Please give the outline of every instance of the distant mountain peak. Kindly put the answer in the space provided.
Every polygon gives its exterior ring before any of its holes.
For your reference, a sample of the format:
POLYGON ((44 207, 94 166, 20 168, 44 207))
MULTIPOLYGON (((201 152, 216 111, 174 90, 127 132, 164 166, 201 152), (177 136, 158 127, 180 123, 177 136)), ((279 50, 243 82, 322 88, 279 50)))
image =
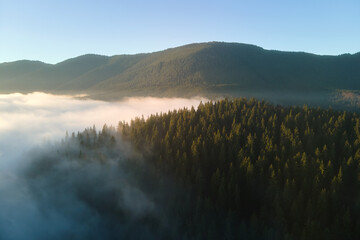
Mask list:
POLYGON ((288 52, 264 49, 254 45, 238 43, 216 42, 207 42, 205 43, 195 43, 151 53, 128 55, 115 55, 110 57, 96 54, 86 54, 51 65, 36 61, 29 61, 25 60, 0 64, 0 88, 2 92, 18 91, 23 92, 33 91, 90 93, 93 97, 103 99, 118 99, 124 96, 144 95, 161 96, 193 96, 197 95, 212 96, 239 96, 245 92, 280 91, 300 91, 304 92, 325 91, 333 91, 337 89, 360 90, 360 84, 360 53, 351 55, 347 54, 338 56, 323 56, 301 52, 288 52))

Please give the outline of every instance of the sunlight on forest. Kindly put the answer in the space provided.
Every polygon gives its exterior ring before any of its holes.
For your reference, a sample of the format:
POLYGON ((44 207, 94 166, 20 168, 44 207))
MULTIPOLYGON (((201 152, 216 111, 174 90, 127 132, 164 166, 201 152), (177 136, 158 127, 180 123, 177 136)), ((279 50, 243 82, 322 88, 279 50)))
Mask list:
POLYGON ((200 101, 206 101, 206 99, 200 97, 191 99, 173 98, 154 98, 150 97, 132 98, 128 98, 120 102, 107 102, 88 99, 84 100, 65 95, 55 95, 39 92, 24 94, 17 93, 0 95, 0 166, 2 166, 33 145, 49 141, 58 140, 64 136, 66 131, 70 133, 80 131, 86 128, 95 125, 100 131, 104 124, 115 126, 121 121, 128 121, 142 115, 146 118, 149 115, 175 109, 196 107, 200 101))

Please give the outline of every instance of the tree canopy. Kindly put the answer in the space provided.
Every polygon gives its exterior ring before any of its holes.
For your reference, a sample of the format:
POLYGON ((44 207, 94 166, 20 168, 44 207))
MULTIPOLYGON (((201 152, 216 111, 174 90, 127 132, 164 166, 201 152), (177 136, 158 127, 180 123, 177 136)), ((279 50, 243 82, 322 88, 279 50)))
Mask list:
MULTIPOLYGON (((175 110, 150 116, 148 119, 137 118, 128 123, 120 122, 116 130, 106 126, 97 134, 95 129, 89 129, 71 138, 80 143, 79 157, 86 159, 86 149, 97 149, 104 152, 104 145, 114 150, 112 154, 116 154, 116 138, 130 142, 146 163, 153 167, 155 179, 160 182, 171 177, 179 188, 185 189, 186 194, 175 194, 168 210, 172 219, 176 219, 182 237, 191 239, 360 239, 360 118, 357 113, 316 108, 275 106, 263 101, 241 99, 225 100, 203 103, 196 108, 175 110)), ((106 156, 99 156, 99 160, 106 161, 106 156)))

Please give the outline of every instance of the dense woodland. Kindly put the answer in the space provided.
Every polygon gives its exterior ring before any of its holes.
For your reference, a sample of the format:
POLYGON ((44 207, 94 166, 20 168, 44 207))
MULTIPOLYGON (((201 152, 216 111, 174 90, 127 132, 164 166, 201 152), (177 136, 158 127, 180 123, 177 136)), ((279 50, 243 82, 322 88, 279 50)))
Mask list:
POLYGON ((120 100, 124 97, 139 96, 168 97, 180 97, 203 96, 208 98, 225 97, 253 97, 264 99, 283 104, 297 104, 322 105, 326 107, 330 104, 335 104, 332 98, 336 94, 335 90, 360 90, 360 53, 335 56, 323 56, 300 52, 287 52, 268 50, 250 44, 215 42, 188 44, 187 45, 146 54, 103 56, 89 54, 69 59, 56 64, 47 64, 40 62, 26 60, 0 64, 0 93, 41 91, 55 93, 78 94, 82 93, 89 94, 91 98, 106 100, 120 100))
MULTIPOLYGON (((153 115, 147 119, 137 118, 129 123, 122 122, 115 128, 104 126, 103 130, 99 132, 92 128, 66 138, 62 145, 70 145, 71 140, 80 144, 80 150, 75 151, 77 158, 87 159, 87 151, 97 151, 97 160, 106 162, 109 157, 116 157, 117 145, 129 141, 137 153, 143 160, 145 168, 141 172, 147 172, 154 183, 172 182, 172 188, 160 207, 173 227, 169 232, 163 231, 162 238, 203 239, 360 239, 360 116, 356 113, 316 108, 275 106, 262 101, 241 99, 225 100, 214 102, 201 103, 197 109, 184 109, 153 115)), ((69 154, 66 148, 60 154, 69 154)), ((158 225, 150 224, 154 230, 158 225)), ((144 221, 153 221, 147 217, 144 221)), ((153 190, 147 186, 147 191, 153 190)))

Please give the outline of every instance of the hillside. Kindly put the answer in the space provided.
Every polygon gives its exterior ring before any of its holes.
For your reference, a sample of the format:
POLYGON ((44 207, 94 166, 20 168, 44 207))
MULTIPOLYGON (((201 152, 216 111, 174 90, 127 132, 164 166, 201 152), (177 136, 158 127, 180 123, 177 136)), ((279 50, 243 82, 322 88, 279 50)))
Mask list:
MULTIPOLYGON (((64 141, 45 151, 30 156, 25 182, 32 187, 34 197, 42 203, 50 202, 55 209, 71 219, 79 216, 79 211, 71 212, 68 205, 85 206, 89 217, 80 220, 94 227, 94 232, 109 239, 264 239, 317 239, 360 239, 360 118, 358 113, 303 107, 282 107, 254 100, 235 99, 200 104, 197 109, 184 109, 153 115, 146 120, 138 118, 128 123, 120 122, 117 129, 105 126, 99 132, 94 128, 66 136, 64 141), (89 224, 89 219, 100 219, 107 227, 89 224), (66 204, 58 204, 67 199, 66 204), (48 196, 62 196, 57 198, 48 196)), ((82 228, 70 228, 64 230, 70 237, 82 228)))
POLYGON ((305 103, 314 102, 327 104, 334 95, 334 90, 360 90, 360 54, 346 54, 338 56, 322 56, 299 52, 286 52, 267 50, 251 45, 236 43, 227 43, 211 42, 188 45, 147 54, 121 55, 109 57, 96 55, 86 55, 64 61, 54 65, 28 61, 21 61, 0 64, 0 86, 1 92, 10 92, 14 91, 27 92, 38 90, 53 92, 72 93, 89 93, 91 97, 109 100, 115 100, 125 96, 181 96, 186 97, 200 95, 209 97, 224 96, 253 96, 281 102, 289 100, 293 102, 301 101, 305 103))

